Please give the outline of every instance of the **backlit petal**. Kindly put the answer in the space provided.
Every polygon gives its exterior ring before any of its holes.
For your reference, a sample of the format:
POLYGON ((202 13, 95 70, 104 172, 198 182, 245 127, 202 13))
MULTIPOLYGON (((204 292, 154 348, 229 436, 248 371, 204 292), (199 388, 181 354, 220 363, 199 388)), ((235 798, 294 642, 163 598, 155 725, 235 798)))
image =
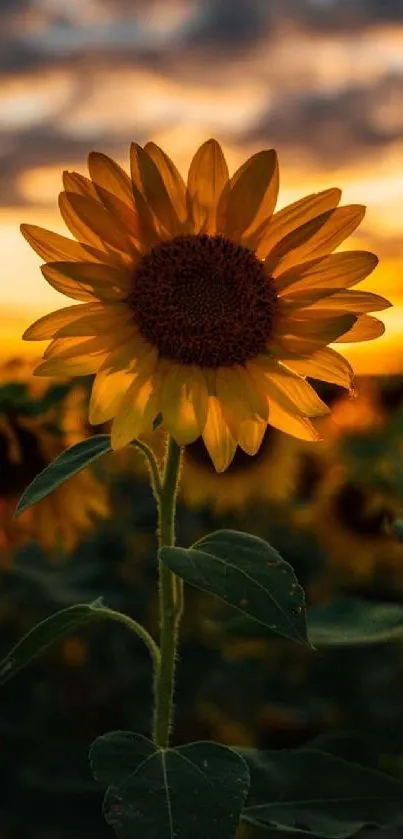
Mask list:
POLYGON ((180 445, 185 445, 197 439, 202 433, 206 421, 208 392, 204 376, 200 368, 192 365, 185 365, 169 363, 164 373, 161 389, 161 410, 163 417, 164 427, 180 445))
POLYGON ((274 359, 268 356, 261 355, 248 364, 248 368, 256 378, 260 388, 264 383, 268 397, 272 398, 284 408, 294 414, 301 416, 315 417, 324 415, 329 412, 328 406, 321 400, 309 383, 292 371, 280 364, 274 359))
POLYGON ((347 360, 334 350, 328 347, 325 347, 306 357, 289 357, 284 359, 284 363, 301 376, 308 376, 323 381, 332 383, 346 388, 350 390, 352 388, 354 379, 354 372, 351 366, 347 360))
POLYGON ((330 189, 319 193, 310 195, 299 200, 275 213, 268 224, 262 224, 261 237, 256 247, 256 253, 259 258, 265 258, 275 245, 294 230, 327 211, 336 207, 340 200, 342 192, 338 189, 330 189))
POLYGON ((216 388, 223 415, 233 437, 243 450, 250 454, 255 454, 260 446, 266 426, 266 421, 268 414, 268 406, 266 394, 260 391, 248 370, 240 366, 236 366, 229 368, 218 368, 216 376, 216 388))
POLYGON ((352 328, 336 339, 337 343, 341 342, 345 343, 372 340, 383 335, 385 331, 385 326, 381 321, 376 318, 366 314, 364 314, 359 316, 352 328))
POLYGON ((111 432, 111 443, 113 449, 120 449, 142 434, 152 430, 153 421, 160 411, 159 391, 160 387, 160 377, 158 372, 141 369, 124 396, 119 408, 118 413, 113 422, 111 432))
POLYGON ((124 304, 111 304, 96 303, 92 304, 84 304, 81 308, 93 306, 95 311, 85 314, 83 311, 81 317, 73 321, 62 326, 55 334, 56 337, 92 336, 115 335, 123 328, 129 325, 133 320, 133 315, 129 308, 124 304))
POLYGON ((293 231, 280 241, 266 257, 265 264, 269 273, 276 276, 289 268, 307 260, 329 254, 339 246, 356 228, 362 220, 365 214, 365 207, 358 205, 352 205, 334 209, 322 214, 293 231))
POLYGON ((100 187, 116 196, 119 200, 127 204, 133 209, 133 196, 131 180, 124 170, 112 159, 103 153, 91 152, 88 158, 88 166, 91 177, 95 185, 100 187))
POLYGON ((167 154, 155 143, 149 141, 146 145, 144 150, 154 162, 158 168, 168 193, 176 211, 177 216, 182 223, 187 219, 186 193, 186 185, 177 168, 167 154))
POLYGON ((307 355, 336 340, 351 328, 355 322, 356 316, 348 313, 328 312, 322 310, 315 313, 310 310, 300 310, 293 316, 284 317, 278 326, 278 330, 273 341, 283 349, 303 355, 307 355))
POLYGON ((101 304, 95 303, 89 303, 87 304, 78 304, 52 312, 42 317, 36 321, 23 333, 23 340, 44 340, 51 339, 57 332, 60 328, 77 320, 84 314, 89 313, 99 313, 101 304))
MULTIPOLYGON (((83 355, 96 353, 105 351, 110 352, 116 344, 121 344, 123 339, 122 333, 119 330, 119 336, 86 338, 80 337, 59 338, 53 339, 47 347, 43 354, 44 358, 58 358, 56 359, 72 358, 83 355)), ((127 338, 131 337, 128 334, 127 338)))
POLYGON ((203 439, 212 461, 217 472, 221 473, 226 470, 232 461, 236 450, 236 444, 229 430, 228 426, 224 420, 219 400, 214 396, 210 396, 208 400, 208 406, 206 422, 203 433, 203 439))
POLYGON ((149 366, 152 370, 155 364, 156 354, 152 347, 138 337, 121 345, 109 355, 98 372, 93 384, 89 410, 89 420, 91 424, 95 425, 109 421, 117 414, 124 396, 138 374, 141 364, 145 365, 145 359, 149 358, 149 366))
POLYGON ((76 356, 72 358, 59 359, 55 358, 48 359, 38 366, 35 370, 35 375, 57 377, 66 377, 85 375, 96 373, 105 359, 105 353, 100 353, 97 355, 92 355, 76 356))
POLYGON ((175 208, 172 202, 160 172, 155 162, 146 152, 142 147, 134 143, 131 147, 131 165, 132 181, 149 205, 155 217, 160 225, 172 236, 178 235, 180 228, 175 208))
POLYGON ((195 233, 202 232, 213 234, 216 232, 216 223, 217 207, 220 196, 228 181, 229 175, 227 164, 221 148, 217 141, 210 139, 201 146, 196 153, 190 165, 187 185, 189 214, 193 221, 195 233))
POLYGON ((22 224, 20 228, 22 234, 31 246, 41 258, 50 261, 70 260, 75 261, 85 261, 92 260, 96 262, 105 262, 108 258, 104 251, 95 249, 89 246, 34 225, 22 224))
POLYGON ((64 189, 65 192, 75 193, 95 201, 99 201, 99 199, 94 186, 91 180, 80 174, 75 172, 66 171, 64 171, 62 176, 64 189))
POLYGON ((332 289, 347 288, 358 283, 370 274, 377 267, 378 259, 374 254, 364 251, 345 251, 314 259, 302 264, 295 266, 276 277, 276 290, 282 296, 320 288, 332 289))
POLYGON ((48 283, 58 291, 74 299, 81 300, 93 300, 97 298, 104 300, 122 300, 130 286, 130 273, 124 269, 120 270, 111 266, 87 262, 54 262, 42 266, 41 270, 48 283))
POLYGON ((279 185, 279 174, 277 153, 272 149, 255 154, 241 166, 230 180, 226 211, 225 235, 238 241, 245 235, 245 243, 248 247, 248 237, 252 235, 261 224, 272 216, 277 200, 279 185))
POLYGON ((101 248, 105 245, 124 252, 130 251, 132 246, 129 240, 122 231, 112 215, 98 202, 75 193, 62 193, 59 197, 59 205, 61 213, 66 224, 74 235, 79 239, 101 248))
POLYGON ((380 311, 388 308, 392 305, 387 299, 377 294, 368 292, 352 290, 343 290, 335 293, 325 299, 315 302, 310 308, 311 310, 322 309, 343 310, 348 312, 365 313, 373 311, 380 311))
POLYGON ((296 416, 292 413, 288 411, 274 399, 270 397, 269 404, 269 424, 275 428, 301 440, 312 441, 319 441, 321 437, 309 419, 296 416))
MULTIPOLYGON (((141 229, 140 220, 137 212, 134 208, 134 200, 130 205, 99 185, 96 185, 97 196, 99 200, 108 213, 112 216, 113 222, 130 242, 130 250, 136 254, 135 241, 139 240, 141 236, 141 229)), ((124 250, 121 246, 120 251, 124 250)))

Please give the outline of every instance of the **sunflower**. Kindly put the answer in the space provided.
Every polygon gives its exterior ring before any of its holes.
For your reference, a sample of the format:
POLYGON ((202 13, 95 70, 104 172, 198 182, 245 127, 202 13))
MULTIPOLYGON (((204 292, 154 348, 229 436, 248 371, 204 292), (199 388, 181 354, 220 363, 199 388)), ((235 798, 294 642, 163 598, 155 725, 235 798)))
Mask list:
POLYGON ((294 493, 299 473, 299 460, 303 443, 268 426, 263 437, 259 450, 253 457, 238 448, 232 461, 225 473, 217 474, 210 459, 202 438, 185 447, 181 483, 181 495, 188 506, 196 508, 208 505, 217 515, 230 510, 240 511, 253 502, 283 504, 290 501, 294 493))
POLYGON ((347 583, 366 582, 382 571, 399 575, 402 584, 401 571, 403 560, 403 545, 390 536, 390 526, 401 511, 401 505, 395 495, 384 486, 375 486, 351 474, 346 465, 334 465, 318 484, 309 504, 296 514, 296 521, 314 532, 326 555, 326 564, 323 582, 326 588, 334 584, 343 586, 347 583))
POLYGON ((383 334, 384 324, 367 314, 390 305, 382 296, 349 289, 374 270, 378 258, 366 251, 332 252, 362 221, 366 209, 358 205, 338 207, 341 194, 337 188, 308 196, 275 213, 279 182, 278 162, 274 149, 255 153, 230 177, 221 146, 211 139, 196 151, 185 183, 171 160, 157 144, 131 145, 131 179, 111 158, 99 153, 89 154, 89 179, 66 171, 59 204, 62 217, 76 241, 30 225, 22 225, 22 233, 46 263, 41 270, 51 286, 80 303, 43 316, 26 330, 24 339, 50 341, 36 374, 53 376, 95 374, 88 417, 94 426, 112 420, 112 447, 117 450, 153 427, 156 416, 162 416, 164 430, 183 446, 202 438, 217 471, 224 471, 233 459, 237 445, 249 456, 258 452, 268 424, 303 440, 319 439, 310 418, 325 415, 329 410, 306 380, 307 376, 352 388, 353 370, 347 361, 327 345, 336 341, 362 341, 383 334))
POLYGON ((38 394, 36 381, 32 376, 32 366, 23 361, 13 360, 0 366, 0 547, 4 551, 2 564, 9 565, 12 557, 10 550, 30 538, 37 538, 48 550, 59 546, 71 551, 80 536, 93 526, 96 516, 107 516, 108 506, 104 489, 90 472, 86 471, 75 476, 49 496, 27 511, 16 522, 13 517, 18 500, 24 489, 43 468, 66 448, 85 436, 85 405, 82 389, 76 385, 47 384, 38 394))

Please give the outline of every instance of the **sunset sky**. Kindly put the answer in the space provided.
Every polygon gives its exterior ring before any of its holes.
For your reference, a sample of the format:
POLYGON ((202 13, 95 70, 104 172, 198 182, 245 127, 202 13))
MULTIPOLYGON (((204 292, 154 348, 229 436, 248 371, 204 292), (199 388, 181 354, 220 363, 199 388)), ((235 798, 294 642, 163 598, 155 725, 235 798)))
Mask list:
POLYGON ((0 0, 0 250, 2 257, 0 308, 2 315, 1 356, 39 350, 37 346, 21 343, 20 334, 33 318, 69 302, 46 284, 38 269, 39 260, 21 237, 18 226, 23 220, 65 233, 56 208, 63 168, 84 172, 87 153, 93 149, 108 152, 126 166, 129 141, 160 143, 175 159, 184 174, 196 145, 213 135, 224 145, 231 169, 260 148, 276 146, 281 164, 280 206, 316 190, 340 185, 345 201, 367 204, 367 218, 349 246, 374 250, 382 262, 364 286, 388 295, 395 305, 382 316, 387 326, 386 335, 376 343, 351 346, 346 351, 361 372, 403 371, 403 2, 397 0, 135 0, 0 0))

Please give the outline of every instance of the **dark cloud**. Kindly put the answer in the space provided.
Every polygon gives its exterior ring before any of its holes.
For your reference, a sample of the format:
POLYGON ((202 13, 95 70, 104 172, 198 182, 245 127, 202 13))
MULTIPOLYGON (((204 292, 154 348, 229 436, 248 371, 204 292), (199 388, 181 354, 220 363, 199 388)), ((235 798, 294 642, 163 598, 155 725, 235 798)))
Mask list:
MULTIPOLYGON (((282 27, 298 26, 308 32, 336 34, 362 28, 382 22, 403 21, 403 0, 198 0, 190 17, 185 15, 173 35, 156 27, 154 41, 151 15, 147 24, 148 11, 154 15, 166 7, 167 0, 100 0, 111 20, 94 33, 85 18, 63 10, 63 5, 44 7, 35 0, 0 0, 0 80, 48 69, 66 68, 75 72, 78 83, 72 101, 63 109, 63 118, 85 99, 92 74, 100 67, 149 68, 165 77, 174 77, 183 84, 197 83, 220 81, 220 69, 231 67, 231 57, 236 56, 238 63, 234 85, 243 73, 238 57, 253 55, 255 47, 263 41, 269 49, 273 39, 281 39, 282 27), (148 36, 141 38, 144 25, 148 36)), ((336 94, 327 96, 309 89, 309 81, 294 95, 282 90, 282 64, 268 92, 270 107, 247 133, 234 137, 235 141, 249 140, 303 150, 327 166, 371 152, 403 136, 403 77, 389 75, 367 87, 355 85, 353 66, 350 85, 336 94)), ((122 135, 118 140, 106 133, 78 139, 58 129, 58 115, 54 113, 51 123, 43 122, 40 127, 21 126, 18 132, 0 131, 0 199, 2 203, 22 203, 17 181, 22 172, 40 165, 63 166, 66 160, 82 162, 91 145, 119 155, 123 153, 129 138, 122 135)))
POLYGON ((373 154, 375 150, 403 138, 403 76, 389 75, 370 86, 351 86, 340 92, 327 95, 311 92, 292 97, 281 97, 258 122, 243 138, 283 148, 302 150, 315 158, 318 164, 328 165, 352 162, 366 153, 373 154))
POLYGON ((199 4, 199 20, 198 25, 190 36, 189 45, 193 44, 214 47, 224 49, 235 49, 249 44, 262 36, 263 32, 269 32, 275 18, 276 2, 271 4, 264 0, 213 0, 207 0, 199 4))
POLYGON ((339 31, 350 31, 356 29, 361 29, 379 23, 388 23, 403 21, 403 4, 401 0, 285 0, 288 15, 303 24, 307 29, 332 32, 339 31))

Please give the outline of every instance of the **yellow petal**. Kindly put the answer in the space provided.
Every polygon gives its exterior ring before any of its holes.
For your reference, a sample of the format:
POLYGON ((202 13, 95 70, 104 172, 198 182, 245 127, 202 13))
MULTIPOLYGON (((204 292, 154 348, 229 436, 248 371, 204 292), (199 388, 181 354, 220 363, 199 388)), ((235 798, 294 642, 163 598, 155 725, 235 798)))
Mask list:
POLYGON ((99 201, 95 188, 91 181, 87 178, 78 173, 75 172, 63 171, 63 181, 64 191, 78 194, 96 201, 99 201))
POLYGON ((354 380, 354 373, 353 369, 347 360, 334 350, 328 347, 325 347, 306 357, 290 357, 284 358, 284 363, 299 375, 311 377, 323 381, 332 383, 346 388, 350 390, 352 388, 354 380))
POLYGON ((245 368, 240 365, 235 365, 229 368, 225 367, 218 368, 216 372, 216 393, 223 408, 224 415, 229 414, 237 414, 240 419, 246 419, 258 417, 263 419, 267 419, 267 405, 266 398, 262 397, 261 393, 256 386, 255 380, 245 368))
POLYGON ((256 419, 243 421, 239 422, 236 431, 236 437, 237 443, 243 451, 252 456, 256 454, 259 450, 265 433, 267 429, 267 422, 261 419, 257 418, 256 419))
POLYGON ((60 328, 77 320, 84 314, 89 313, 98 313, 101 304, 95 303, 89 303, 87 304, 70 306, 50 313, 42 317, 36 321, 23 333, 23 340, 46 340, 52 338, 60 328))
POLYGON ((220 196, 228 181, 229 176, 228 169, 221 147, 216 140, 210 139, 201 146, 196 153, 190 165, 187 185, 189 214, 193 221, 195 233, 203 232, 212 234, 216 232, 216 220, 217 208, 220 196))
POLYGON ((256 247, 256 253, 259 258, 265 258, 275 245, 295 229, 315 218, 323 213, 336 207, 340 200, 342 192, 338 189, 331 189, 307 196, 275 213, 268 224, 262 225, 261 238, 256 247))
POLYGON ((177 168, 169 157, 159 146, 152 142, 146 144, 144 150, 154 162, 158 168, 170 198, 175 208, 178 218, 182 223, 186 221, 187 216, 186 195, 186 185, 177 168))
POLYGON ((107 265, 87 262, 54 262, 42 266, 41 270, 48 283, 58 291, 74 299, 83 300, 92 300, 97 297, 103 300, 119 300, 124 298, 130 287, 131 277, 130 272, 107 265))
POLYGON ((148 251, 162 240, 169 238, 169 235, 162 229, 157 220, 144 196, 133 182, 133 192, 139 230, 137 246, 141 253, 148 251))
MULTIPOLYGON (((137 212, 134 208, 134 196, 132 206, 130 206, 115 195, 96 183, 95 185, 98 199, 108 213, 112 217, 114 225, 118 227, 130 243, 130 253, 137 255, 137 249, 134 242, 141 239, 141 229, 140 220, 137 212)), ((121 252, 124 249, 120 248, 121 252)))
POLYGON ((330 289, 347 288, 358 283, 370 274, 377 267, 378 259, 374 254, 364 251, 344 251, 324 257, 320 257, 302 264, 295 266, 276 277, 276 287, 277 293, 283 296, 297 292, 322 288, 330 289))
MULTIPOLYGON (((277 153, 272 149, 259 152, 254 155, 241 166, 231 179, 227 201, 225 232, 231 239, 240 240, 245 233, 246 239, 253 234, 260 225, 272 216, 277 200, 279 185, 279 174, 277 153)), ((245 241, 246 246, 249 242, 245 241)))
POLYGON ((131 169, 133 182, 150 207, 152 212, 160 225, 173 237, 180 232, 180 227, 174 206, 169 195, 163 179, 157 166, 152 158, 139 145, 134 143, 131 147, 131 169))
POLYGON ((225 423, 219 401, 215 396, 210 396, 208 400, 208 405, 206 422, 203 434, 203 440, 211 458, 216 471, 220 473, 225 471, 232 461, 236 450, 236 443, 233 438, 226 423, 225 423))
POLYGON ((385 326, 381 321, 376 318, 366 314, 364 314, 359 316, 352 328, 347 331, 336 340, 337 343, 341 342, 345 343, 372 340, 377 338, 383 335, 385 331, 385 326))
POLYGON ((275 246, 266 258, 265 265, 269 273, 276 276, 291 267, 315 257, 315 258, 329 254, 339 246, 356 228, 362 220, 365 214, 365 207, 358 205, 351 205, 331 210, 317 217, 291 232, 275 246))
POLYGON ((160 411, 159 391, 160 387, 160 379, 158 372, 141 369, 124 396, 112 425, 111 440, 112 448, 116 450, 123 447, 147 431, 151 432, 153 421, 160 411))
MULTIPOLYGON (((302 309, 305 311, 307 308, 312 309, 316 304, 320 306, 323 301, 322 309, 327 305, 326 298, 332 298, 337 290, 330 288, 320 287, 311 289, 292 292, 291 290, 283 295, 279 295, 277 303, 278 307, 278 314, 285 317, 293 315, 298 317, 298 311, 302 309)), ((341 287, 339 290, 344 291, 341 287)))
POLYGON ((108 335, 103 335, 91 338, 81 337, 66 337, 53 339, 43 353, 43 358, 69 358, 90 353, 97 353, 101 351, 112 352, 116 346, 121 346, 138 334, 131 324, 127 327, 119 330, 116 334, 108 335))
POLYGON ((57 377, 66 377, 86 375, 96 373, 101 366, 105 359, 105 353, 100 353, 97 355, 85 355, 62 359, 52 358, 45 361, 35 369, 35 375, 57 377))
POLYGON ((82 316, 74 321, 64 325, 55 333, 55 337, 63 337, 116 335, 123 328, 133 322, 133 315, 129 308, 124 304, 111 304, 95 303, 93 304, 83 304, 81 308, 92 306, 94 307, 94 311, 86 313, 82 312, 82 316))
POLYGON ((321 438, 309 419, 296 416, 285 409, 272 397, 269 401, 269 424, 281 431, 299 439, 309 441, 319 441, 321 438))
MULTIPOLYGON (((303 379, 289 368, 285 367, 269 356, 260 355, 248 364, 248 368, 256 378, 260 387, 265 386, 268 399, 272 398, 287 411, 300 416, 316 417, 324 415, 329 412, 328 406, 322 401, 311 386, 303 379)), ((269 423, 270 421, 270 410, 269 412, 269 423)))
POLYGON ((161 389, 161 410, 163 417, 164 427, 174 438, 179 445, 186 445, 198 438, 202 433, 206 421, 208 392, 204 376, 200 368, 193 365, 170 364, 164 373, 161 389))
POLYGON ((95 185, 110 193, 133 209, 133 196, 131 180, 124 170, 111 158, 102 153, 92 152, 88 158, 88 166, 91 178, 95 185))
POLYGON ((40 257, 48 261, 70 260, 77 261, 86 261, 90 260, 103 262, 107 259, 105 252, 97 250, 89 246, 47 230, 33 225, 22 224, 20 228, 23 236, 40 257))
POLYGON ((311 310, 299 310, 295 316, 284 317, 278 325, 278 331, 273 342, 279 345, 282 349, 302 355, 307 355, 336 340, 344 333, 351 329, 357 317, 351 313, 343 314, 331 312, 315 312, 311 310))
POLYGON ((322 309, 342 310, 350 312, 363 313, 383 310, 390 307, 391 303, 385 298, 380 295, 368 292, 352 290, 343 290, 335 293, 325 299, 319 300, 310 307, 311 310, 322 309))
POLYGON ((155 362, 156 354, 149 344, 143 341, 138 336, 119 347, 110 354, 98 372, 93 384, 89 409, 89 420, 92 425, 100 424, 111 420, 117 413, 123 398, 139 371, 139 366, 147 356, 150 356, 150 367, 155 362))
POLYGON ((241 366, 234 366, 230 368, 218 368, 216 376, 216 390, 224 418, 234 439, 247 454, 255 454, 260 446, 264 434, 268 412, 268 405, 266 392, 259 389, 254 378, 247 369, 241 366))
POLYGON ((110 247, 125 252, 130 251, 132 247, 131 242, 121 229, 114 218, 100 203, 75 193, 62 193, 59 197, 59 205, 62 216, 66 224, 74 235, 78 238, 93 244, 99 248, 110 247))

